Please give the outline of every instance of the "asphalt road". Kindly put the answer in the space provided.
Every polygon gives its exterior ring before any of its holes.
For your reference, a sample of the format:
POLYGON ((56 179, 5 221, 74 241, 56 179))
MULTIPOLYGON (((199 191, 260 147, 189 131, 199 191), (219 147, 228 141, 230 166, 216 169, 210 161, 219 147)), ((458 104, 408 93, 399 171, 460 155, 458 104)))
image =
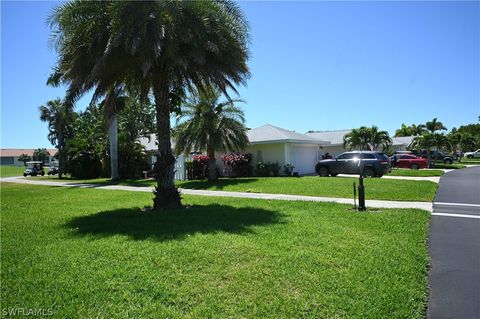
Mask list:
POLYGON ((450 172, 442 176, 434 202, 432 216, 430 224, 429 245, 429 251, 431 258, 429 277, 429 300, 427 317, 432 319, 455 318, 467 319, 474 318, 480 318, 480 167, 473 167, 450 172))

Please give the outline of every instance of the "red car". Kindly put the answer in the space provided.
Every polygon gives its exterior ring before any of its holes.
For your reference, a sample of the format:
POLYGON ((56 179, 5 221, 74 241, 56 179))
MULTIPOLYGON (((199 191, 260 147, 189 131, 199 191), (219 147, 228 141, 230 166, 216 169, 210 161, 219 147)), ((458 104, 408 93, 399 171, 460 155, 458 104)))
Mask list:
POLYGON ((422 168, 428 168, 428 160, 424 158, 418 157, 414 155, 408 154, 399 154, 401 155, 397 155, 397 162, 392 164, 396 167, 403 168, 419 169, 422 168))

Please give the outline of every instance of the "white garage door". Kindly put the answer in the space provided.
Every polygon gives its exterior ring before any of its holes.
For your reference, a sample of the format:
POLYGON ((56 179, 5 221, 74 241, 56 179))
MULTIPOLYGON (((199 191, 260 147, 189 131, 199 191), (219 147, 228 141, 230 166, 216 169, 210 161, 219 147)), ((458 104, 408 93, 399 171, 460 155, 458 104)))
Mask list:
POLYGON ((299 144, 297 145, 293 144, 291 147, 291 156, 292 164, 294 167, 294 172, 298 172, 300 174, 308 174, 315 173, 315 164, 317 163, 319 154, 319 146, 308 146, 299 144))

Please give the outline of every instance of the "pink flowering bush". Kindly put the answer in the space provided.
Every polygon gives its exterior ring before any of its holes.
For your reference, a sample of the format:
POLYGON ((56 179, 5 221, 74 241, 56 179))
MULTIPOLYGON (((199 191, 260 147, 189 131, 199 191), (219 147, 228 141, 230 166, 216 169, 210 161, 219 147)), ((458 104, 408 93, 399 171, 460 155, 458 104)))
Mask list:
POLYGON ((222 156, 222 159, 225 165, 230 171, 232 177, 243 177, 252 176, 252 167, 250 163, 252 159, 252 154, 247 153, 245 154, 238 154, 233 153, 227 154, 222 156))
POLYGON ((191 180, 196 179, 203 179, 207 177, 208 175, 208 165, 209 157, 205 155, 196 155, 191 162, 186 162, 185 164, 187 172, 187 179, 191 180))

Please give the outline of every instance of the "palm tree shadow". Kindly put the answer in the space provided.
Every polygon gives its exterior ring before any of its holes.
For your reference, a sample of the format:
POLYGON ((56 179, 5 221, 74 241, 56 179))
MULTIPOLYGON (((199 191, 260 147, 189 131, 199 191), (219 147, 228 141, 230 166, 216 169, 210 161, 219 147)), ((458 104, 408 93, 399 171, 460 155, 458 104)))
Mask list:
POLYGON ((204 205, 200 206, 191 206, 184 209, 160 212, 146 212, 139 208, 129 208, 104 211, 95 214, 73 218, 63 226, 71 229, 71 236, 83 236, 92 235, 99 238, 117 235, 125 235, 134 240, 144 240, 148 239, 162 241, 181 239, 189 235, 199 233, 203 234, 221 232, 240 234, 253 233, 252 226, 265 226, 281 222, 282 216, 279 212, 271 211, 259 208, 247 207, 235 207, 224 205, 204 205))
POLYGON ((178 187, 189 189, 200 189, 223 190, 227 186, 231 186, 250 183, 258 181, 258 178, 222 178, 212 182, 204 180, 193 180, 182 182, 178 187))

